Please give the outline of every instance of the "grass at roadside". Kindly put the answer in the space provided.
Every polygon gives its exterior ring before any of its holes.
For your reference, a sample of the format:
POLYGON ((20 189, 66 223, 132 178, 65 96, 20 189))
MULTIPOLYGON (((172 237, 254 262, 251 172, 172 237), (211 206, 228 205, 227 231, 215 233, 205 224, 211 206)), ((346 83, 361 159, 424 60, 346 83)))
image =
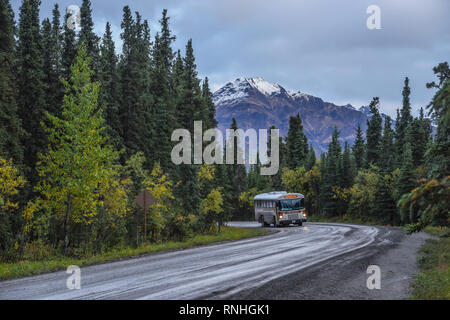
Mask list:
POLYGON ((171 241, 157 244, 149 244, 136 248, 124 248, 113 250, 113 251, 83 259, 74 259, 61 256, 57 256, 43 261, 22 261, 15 263, 0 263, 0 280, 2 280, 34 275, 66 269, 70 265, 84 266, 130 258, 153 253, 191 248, 198 246, 220 242, 238 240, 264 235, 271 231, 257 228, 244 228, 228 227, 224 226, 221 234, 203 235, 197 235, 182 242, 171 241))
POLYGON ((426 244, 420 249, 421 257, 419 261, 420 271, 416 276, 416 279, 413 285, 413 290, 412 299, 441 300, 441 299, 450 300, 450 228, 436 227, 427 227, 425 231, 438 238, 427 240, 426 244))

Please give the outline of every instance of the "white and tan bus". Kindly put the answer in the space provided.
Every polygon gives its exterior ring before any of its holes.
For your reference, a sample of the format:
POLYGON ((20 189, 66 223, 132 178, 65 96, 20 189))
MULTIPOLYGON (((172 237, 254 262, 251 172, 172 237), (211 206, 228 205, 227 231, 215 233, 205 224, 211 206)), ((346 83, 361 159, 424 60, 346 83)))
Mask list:
POLYGON ((275 227, 282 225, 296 224, 300 226, 307 221, 306 212, 304 206, 304 195, 297 193, 288 193, 284 191, 277 191, 256 195, 254 199, 255 217, 256 221, 260 222, 262 227, 266 227, 272 224, 275 227))

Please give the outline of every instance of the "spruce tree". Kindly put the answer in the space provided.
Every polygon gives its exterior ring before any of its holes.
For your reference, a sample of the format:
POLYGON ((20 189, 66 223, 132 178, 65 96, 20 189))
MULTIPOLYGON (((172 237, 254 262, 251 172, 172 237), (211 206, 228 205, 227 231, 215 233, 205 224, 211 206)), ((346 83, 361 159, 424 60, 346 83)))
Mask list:
MULTIPOLYGON (((413 190, 416 185, 415 178, 414 167, 411 146, 409 143, 406 143, 403 149, 403 164, 400 170, 400 177, 398 183, 399 194, 402 196, 409 193, 413 190)), ((408 223, 413 222, 409 220, 409 216, 403 215, 402 219, 404 223, 408 223)))
POLYGON ((117 57, 115 51, 115 45, 112 36, 111 27, 109 22, 107 22, 105 31, 100 48, 101 56, 100 55, 99 74, 99 80, 101 84, 99 96, 99 106, 103 111, 107 129, 107 133, 111 140, 111 142, 117 150, 121 150, 123 146, 120 134, 121 126, 118 113, 119 88, 117 66, 117 57))
POLYGON ((329 144, 328 152, 323 159, 323 163, 321 166, 321 172, 323 169, 321 189, 322 208, 326 216, 337 216, 340 205, 335 197, 334 187, 340 187, 342 182, 342 178, 341 163, 342 159, 341 150, 341 146, 339 140, 339 132, 335 126, 333 131, 332 140, 329 144))
POLYGON ((395 200, 393 199, 392 192, 389 188, 387 178, 389 177, 387 176, 380 178, 374 200, 373 214, 385 224, 396 225, 398 224, 398 212, 395 200))
POLYGON ((353 157, 355 162, 355 166, 357 171, 365 167, 365 141, 363 136, 363 132, 359 123, 358 124, 356 132, 356 136, 354 144, 352 148, 353 157))
POLYGON ((315 151, 311 143, 309 149, 305 164, 305 168, 307 172, 308 171, 312 169, 316 163, 317 160, 316 157, 315 151))
POLYGON ((12 159, 15 165, 21 165, 23 160, 23 148, 21 143, 21 139, 24 133, 18 113, 18 108, 16 100, 16 91, 14 71, 14 53, 15 41, 14 37, 15 33, 14 13, 8 0, 0 0, 0 36, 0 129, 0 157, 7 160, 12 159))
POLYGON ((399 117, 397 120, 396 134, 395 138, 396 142, 396 148, 399 152, 397 154, 397 164, 400 168, 403 161, 403 153, 404 147, 408 140, 408 127, 413 119, 411 112, 410 95, 411 91, 409 85, 409 80, 406 76, 404 83, 404 87, 402 93, 403 98, 402 107, 400 111, 399 117))
MULTIPOLYGON (((230 183, 233 187, 233 191, 231 197, 232 202, 233 206, 233 216, 238 219, 239 216, 239 197, 242 192, 246 191, 247 187, 247 181, 246 170, 245 165, 237 162, 245 159, 238 159, 239 155, 242 154, 243 147, 241 144, 241 136, 236 136, 231 140, 226 141, 227 149, 231 148, 231 144, 233 148, 234 161, 232 165, 227 163, 229 174, 230 183)), ((232 123, 230 127, 231 130, 238 130, 238 126, 235 118, 233 118, 232 123)), ((246 155, 241 155, 244 157, 246 155)))
MULTIPOLYGON (((75 58, 77 52, 76 49, 76 35, 75 31, 69 27, 67 23, 64 23, 62 39, 61 60, 61 67, 62 77, 67 80, 70 78, 71 72, 70 68, 75 58)), ((71 15, 67 12, 64 19, 65 22, 69 19, 71 15)))
POLYGON ((303 127, 301 119, 298 113, 295 117, 290 117, 288 134, 286 140, 286 146, 287 150, 286 159, 287 165, 290 169, 294 169, 302 166, 305 164, 305 160, 308 152, 308 148, 307 139, 303 132, 303 127))
POLYGON ((152 121, 151 106, 152 102, 149 89, 150 83, 147 61, 145 55, 148 50, 148 38, 145 24, 141 23, 139 14, 137 12, 137 21, 133 19, 130 8, 126 5, 123 9, 123 19, 121 25, 122 29, 121 38, 123 42, 122 54, 118 69, 120 82, 119 88, 120 94, 119 117, 121 125, 120 131, 122 140, 125 147, 126 153, 122 155, 122 161, 139 151, 144 152, 145 157, 147 158, 146 169, 152 169, 154 159, 151 155, 152 142, 150 138, 152 135, 151 131, 152 121))
POLYGON ((427 84, 427 88, 436 88, 437 91, 428 107, 429 111, 437 126, 435 138, 433 142, 429 144, 426 154, 426 165, 429 178, 441 180, 450 175, 450 105, 450 99, 448 98, 450 93, 450 69, 448 63, 444 62, 433 68, 435 74, 439 80, 438 85, 434 81, 427 84))
POLYGON ((342 157, 342 187, 345 188, 350 188, 353 184, 354 176, 354 172, 351 160, 351 153, 349 144, 345 141, 344 151, 342 157))
MULTIPOLYGON (((177 97, 176 125, 180 128, 187 129, 193 134, 194 130, 194 121, 202 120, 204 124, 207 116, 204 112, 204 106, 200 84, 200 80, 198 79, 193 48, 192 44, 192 40, 188 40, 186 47, 186 53, 183 59, 183 63, 181 79, 175 81, 179 82, 177 97)), ((181 182, 176 194, 181 195, 183 207, 193 213, 197 212, 199 205, 199 189, 197 181, 197 166, 182 164, 176 167, 176 174, 180 179, 181 182)), ((225 166, 227 170, 229 166, 225 166)))
POLYGON ((52 24, 49 19, 44 19, 42 26, 43 74, 44 72, 43 82, 45 86, 45 94, 46 110, 55 115, 60 115, 62 108, 64 88, 60 80, 61 72, 61 62, 60 58, 61 54, 61 31, 59 19, 60 19, 60 13, 57 5, 54 5, 52 24))
POLYGON ((44 77, 43 73, 42 46, 40 31, 39 12, 40 0, 24 0, 20 9, 20 16, 18 36, 17 55, 17 86, 18 90, 17 99, 19 114, 24 128, 28 134, 22 143, 24 147, 24 164, 30 169, 25 173, 32 186, 37 180, 37 176, 34 169, 38 158, 38 153, 45 152, 47 145, 46 135, 41 125, 45 118, 45 95, 43 79, 44 77))
POLYGON ((413 160, 413 164, 415 168, 423 164, 424 156, 428 141, 425 130, 426 130, 425 126, 423 125, 423 121, 418 118, 414 118, 408 127, 407 133, 408 141, 411 146, 412 156, 413 160))
POLYGON ((216 119, 215 120, 216 112, 216 111, 214 103, 212 99, 213 94, 212 93, 209 87, 209 82, 208 77, 206 77, 203 82, 202 89, 202 96, 206 105, 206 108, 205 108, 208 113, 207 119, 206 128, 216 128, 218 123, 216 119))
POLYGON ((385 120, 382 139, 381 144, 381 153, 380 166, 386 175, 394 170, 396 153, 394 143, 394 132, 391 126, 391 119, 388 115, 385 120))
POLYGON ((373 164, 378 166, 381 162, 380 147, 382 136, 382 118, 379 112, 379 97, 374 97, 369 106, 372 115, 371 119, 367 121, 367 129, 366 133, 367 143, 367 165, 373 164))
POLYGON ((175 38, 171 35, 171 31, 169 27, 169 18, 165 9, 161 21, 160 19, 161 33, 156 35, 153 48, 153 54, 152 81, 151 92, 154 98, 154 104, 153 108, 155 125, 154 126, 155 133, 154 142, 154 148, 157 148, 155 158, 160 161, 164 161, 164 166, 167 170, 174 171, 168 166, 169 162, 164 160, 170 157, 171 142, 170 141, 171 132, 175 129, 175 98, 171 89, 171 73, 173 54, 171 45, 175 38))
POLYGON ((99 40, 98 36, 94 33, 94 24, 92 16, 91 1, 89 0, 83 0, 82 5, 80 9, 80 27, 81 29, 79 33, 79 43, 86 43, 87 47, 88 56, 92 58, 92 67, 94 71, 94 78, 96 78, 96 74, 99 62, 99 40))
MULTIPOLYGON (((279 170, 274 176, 270 176, 263 179, 264 180, 269 180, 266 184, 268 188, 270 186, 272 190, 282 190, 283 185, 282 182, 282 170, 286 165, 286 146, 283 140, 283 136, 279 136, 279 170)), ((278 129, 274 126, 270 126, 268 134, 267 151, 269 156, 271 156, 271 129, 278 129)), ((256 172, 260 175, 260 171, 256 172)))

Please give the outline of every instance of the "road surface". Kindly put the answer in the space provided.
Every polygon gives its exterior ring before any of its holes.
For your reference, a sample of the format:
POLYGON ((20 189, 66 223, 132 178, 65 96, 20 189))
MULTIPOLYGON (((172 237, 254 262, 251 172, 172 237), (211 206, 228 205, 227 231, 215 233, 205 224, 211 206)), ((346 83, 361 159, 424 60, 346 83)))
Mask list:
MULTIPOLYGON (((81 268, 81 289, 69 290, 65 284, 70 275, 63 271, 0 282, 0 299, 226 299, 408 299, 413 274, 417 272, 416 263, 416 252, 426 237, 422 235, 411 237, 405 235, 401 229, 341 224, 308 223, 302 227, 292 227, 279 228, 276 232, 262 237, 205 246, 179 251, 149 255, 137 258, 81 268), (369 290, 366 285, 368 265, 377 264, 381 270, 381 290, 369 290)), ((229 223, 236 226, 257 227, 257 223, 229 223)))

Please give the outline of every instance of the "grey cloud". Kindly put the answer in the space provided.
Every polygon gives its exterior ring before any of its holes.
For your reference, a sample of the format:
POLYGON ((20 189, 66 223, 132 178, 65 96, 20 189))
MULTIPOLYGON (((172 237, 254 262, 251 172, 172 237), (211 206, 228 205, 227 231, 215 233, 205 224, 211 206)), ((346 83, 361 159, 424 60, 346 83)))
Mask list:
MULTIPOLYGON (((383 111, 395 116, 395 108, 401 105, 401 92, 404 77, 409 76, 411 80, 413 105, 417 107, 426 105, 434 93, 425 88, 425 83, 433 79, 432 66, 449 59, 450 45, 450 0, 358 0, 352 1, 320 0, 298 0, 294 1, 280 0, 156 0, 114 1, 92 0, 96 31, 100 34, 107 20, 111 22, 115 33, 119 33, 123 6, 128 3, 133 11, 138 11, 151 22, 152 34, 155 34, 162 9, 167 8, 171 17, 172 27, 177 36, 176 47, 183 50, 187 39, 193 38, 200 76, 208 76, 214 88, 241 76, 249 77, 260 76, 269 81, 279 83, 288 89, 303 91, 337 103, 368 104, 373 96, 380 96, 383 111), (366 29, 367 7, 373 4, 380 6, 382 30, 370 30, 366 29)), ((53 2, 43 0, 41 16, 50 16, 53 2)), ((63 0, 58 2, 62 7, 82 1, 63 0)), ((13 1, 15 9, 19 7, 19 1, 13 1)))

